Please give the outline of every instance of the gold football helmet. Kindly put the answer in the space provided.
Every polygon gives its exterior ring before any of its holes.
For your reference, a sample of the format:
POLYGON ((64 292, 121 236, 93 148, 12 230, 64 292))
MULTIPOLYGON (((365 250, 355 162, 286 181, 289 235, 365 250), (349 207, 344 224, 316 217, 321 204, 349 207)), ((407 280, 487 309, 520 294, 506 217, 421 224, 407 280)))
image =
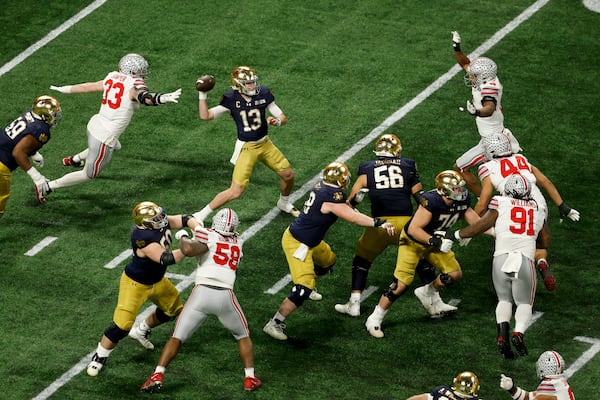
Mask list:
POLYGON ((333 162, 328 164, 323 171, 323 181, 328 184, 336 186, 342 189, 347 188, 350 182, 351 175, 349 170, 345 163, 341 162, 333 162))
POLYGON ((232 87, 233 89, 238 91, 249 96, 253 96, 259 93, 258 77, 254 69, 250 67, 244 66, 240 66, 235 68, 234 68, 230 75, 232 87), (255 83, 254 89, 250 90, 246 89, 246 84, 251 82, 255 83))
POLYGON ((453 385, 452 389, 459 394, 464 396, 471 397, 476 397, 479 386, 479 381, 477 376, 472 372, 468 371, 464 371, 459 374, 455 377, 453 381, 453 385))
POLYGON ((435 178, 435 182, 438 193, 451 199, 461 201, 466 199, 468 194, 468 190, 466 187, 466 183, 459 173, 453 170, 446 170, 439 173, 435 178))
POLYGON ((402 149, 401 143, 399 138, 395 134, 391 133, 386 133, 379 137, 376 143, 375 148, 375 154, 379 157, 400 157, 402 149))
POLYGON ((45 95, 37 97, 34 101, 32 108, 33 113, 40 117, 44 121, 52 127, 58 125, 62 117, 62 112, 61 107, 59 101, 55 98, 51 96, 45 95))
POLYGON ((159 230, 168 226, 168 219, 166 214, 163 209, 153 202, 145 201, 135 206, 132 212, 132 216, 137 226, 141 228, 159 230))

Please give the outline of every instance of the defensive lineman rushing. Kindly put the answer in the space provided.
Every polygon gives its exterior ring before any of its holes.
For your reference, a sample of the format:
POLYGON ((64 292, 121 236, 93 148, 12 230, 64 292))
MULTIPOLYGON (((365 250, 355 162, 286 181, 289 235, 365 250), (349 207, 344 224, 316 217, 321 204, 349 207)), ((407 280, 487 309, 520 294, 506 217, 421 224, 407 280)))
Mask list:
POLYGON ((0 131, 0 219, 4 214, 10 194, 12 172, 20 166, 32 178, 36 195, 38 201, 44 202, 43 193, 47 191, 47 180, 34 166, 42 167, 44 162, 43 156, 38 151, 51 139, 51 129, 58 124, 62 116, 62 111, 59 101, 53 97, 44 95, 36 98, 31 108, 23 113, 0 131))
POLYGON ((495 133, 503 133, 509 137, 513 152, 518 153, 521 149, 519 143, 510 130, 504 127, 504 116, 501 103, 503 91, 503 87, 497 75, 497 66, 494 61, 486 57, 479 57, 472 61, 460 49, 461 38, 458 32, 452 32, 452 40, 454 51, 454 55, 459 65, 466 71, 465 84, 471 87, 472 100, 466 102, 466 108, 460 107, 460 109, 475 117, 476 126, 480 136, 480 141, 456 160, 454 167, 464 178, 470 191, 478 197, 480 192, 480 188, 475 176, 469 169, 484 161, 484 155, 483 138, 495 133))
MULTIPOLYGON (((409 219, 413 211, 411 197, 414 197, 417 204, 424 192, 415 161, 401 156, 402 148, 401 142, 397 135, 389 132, 380 136, 376 142, 374 152, 377 159, 364 162, 359 165, 357 178, 351 190, 349 197, 349 204, 355 208, 367 194, 371 203, 371 216, 386 220, 395 226, 395 236, 390 236, 382 230, 374 227, 367 227, 357 242, 356 250, 352 265, 352 274, 351 293, 348 302, 335 305, 335 310, 341 313, 356 316, 360 315, 360 307, 361 295, 366 286, 368 274, 374 260, 390 245, 397 247, 403 226, 409 219)), ((435 269, 429 265, 419 264, 417 271, 422 280, 428 283, 435 279, 435 269)))
POLYGON ((189 239, 187 231, 181 230, 176 235, 180 242, 180 248, 184 255, 197 257, 198 267, 196 271, 196 285, 179 316, 173 333, 163 350, 155 371, 141 387, 141 391, 152 392, 162 388, 163 378, 166 368, 177 355, 182 345, 206 320, 210 315, 214 315, 231 333, 237 342, 245 373, 244 390, 253 391, 263 384, 254 374, 254 352, 247 321, 234 293, 233 288, 236 278, 236 273, 242 254, 243 241, 238 237, 237 229, 239 222, 237 214, 231 208, 224 208, 214 215, 211 229, 196 226, 194 240, 189 239))
POLYGON ((401 234, 395 270, 393 274, 393 281, 380 297, 378 304, 368 318, 365 324, 367 331, 376 338, 383 338, 384 334, 380 327, 384 318, 393 304, 407 289, 413 281, 416 267, 421 259, 427 260, 441 272, 432 283, 418 288, 413 292, 430 315, 435 316, 455 311, 455 307, 443 303, 436 294, 440 289, 462 278, 462 270, 451 249, 452 241, 444 238, 444 233, 462 217, 470 224, 480 219, 470 206, 471 200, 465 182, 457 171, 450 170, 439 172, 435 179, 436 188, 423 194, 418 209, 405 225, 401 234))
POLYGON ((537 236, 545 222, 547 209, 532 197, 532 185, 522 174, 516 173, 507 177, 503 186, 503 194, 492 197, 488 210, 479 221, 456 232, 447 231, 447 237, 453 239, 469 238, 482 233, 493 227, 495 236, 495 248, 492 266, 492 278, 498 301, 495 312, 498 332, 497 345, 502 357, 509 359, 515 358, 510 345, 511 341, 520 356, 529 355, 524 340, 524 335, 532 316, 532 309, 535 297, 536 279, 534 259, 537 236), (513 303, 517 306, 514 314, 515 327, 509 343, 509 333, 513 310, 513 303))
POLYGON ((345 191, 350 182, 350 172, 344 162, 332 162, 325 167, 321 181, 314 186, 305 202, 301 213, 284 232, 281 241, 292 279, 293 285, 289 294, 281 303, 279 309, 263 328, 265 333, 278 340, 287 340, 288 336, 284 332, 285 325, 284 321, 307 300, 314 289, 317 277, 329 273, 336 261, 336 255, 324 240, 326 233, 339 217, 360 226, 380 227, 384 229, 388 235, 394 236, 394 225, 378 218, 373 218, 356 211, 347 204, 345 191))
POLYGON ((287 124, 287 117, 275 103, 275 98, 269 88, 258 84, 258 77, 254 69, 246 66, 240 66, 233 69, 230 76, 232 86, 232 90, 224 93, 218 105, 209 109, 207 103, 207 96, 206 92, 199 91, 199 117, 203 120, 212 120, 229 113, 237 125, 237 139, 234 151, 230 161, 235 166, 230 187, 220 192, 201 210, 194 214, 197 221, 202 221, 216 209, 231 201, 241 197, 248 185, 252 171, 255 165, 259 161, 263 163, 280 177, 280 196, 276 206, 283 212, 298 216, 299 212, 289 200, 289 196, 293 188, 295 175, 290 163, 280 150, 275 146, 268 135, 269 125, 279 127, 287 124), (272 115, 267 116, 267 112, 272 115))
MULTIPOLYGON (((528 179, 532 186, 532 196, 536 201, 540 208, 547 210, 547 203, 539 187, 542 187, 559 209, 561 220, 567 218, 573 221, 578 221, 580 217, 579 212, 566 205, 554 184, 537 168, 529 163, 526 157, 521 154, 513 154, 509 139, 503 134, 492 134, 484 139, 485 156, 487 161, 479 167, 478 172, 482 187, 481 193, 478 201, 474 208, 477 213, 481 215, 485 211, 494 191, 503 192, 506 180, 510 175, 518 172, 528 179)), ((550 236, 548 226, 546 221, 538 237, 535 259, 537 263, 537 269, 541 272, 545 286, 549 291, 553 291, 556 285, 555 278, 550 269, 547 259, 550 236)))
POLYGON ((99 112, 90 119, 87 125, 87 133, 88 147, 79 153, 62 159, 63 165, 77 168, 84 167, 84 169, 67 174, 60 178, 49 182, 47 191, 41 194, 43 197, 57 189, 83 183, 89 182, 99 176, 103 169, 107 167, 115 150, 122 148, 118 138, 128 126, 135 112, 140 105, 151 106, 156 106, 168 103, 177 103, 181 93, 181 89, 165 94, 150 92, 145 82, 145 77, 148 73, 148 63, 140 54, 130 53, 121 58, 119 62, 119 71, 110 72, 103 80, 59 87, 52 85, 51 89, 64 93, 78 93, 103 92, 101 104, 99 112))

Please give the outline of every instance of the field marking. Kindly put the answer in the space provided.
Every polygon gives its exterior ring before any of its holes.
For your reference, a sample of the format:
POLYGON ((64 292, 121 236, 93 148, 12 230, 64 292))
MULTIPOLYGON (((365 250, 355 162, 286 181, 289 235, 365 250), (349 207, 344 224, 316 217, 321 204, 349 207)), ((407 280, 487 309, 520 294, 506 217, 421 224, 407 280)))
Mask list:
POLYGON ((133 253, 132 249, 127 249, 121 253, 116 257, 108 263, 103 266, 104 268, 108 269, 112 269, 116 268, 119 264, 130 257, 133 253))
POLYGON ((49 236, 47 236, 25 253, 24 254, 24 255, 29 256, 34 256, 37 254, 57 239, 57 237, 49 236))
MULTIPOLYGON (((339 157, 338 161, 346 161, 352 157, 378 137, 385 130, 398 121, 446 83, 461 70, 460 66, 456 65, 448 71, 410 101, 394 113, 339 157)), ((549 2, 549 0, 538 0, 500 30, 493 36, 476 49, 469 57, 474 58, 488 50, 496 44, 509 33, 533 15, 549 2)), ((46 400, 60 388, 85 369, 94 352, 94 350, 85 356, 73 367, 40 393, 34 400, 46 400)), ((281 212, 275 207, 239 236, 245 241, 253 236, 272 221, 281 212)), ((303 197, 322 178, 320 173, 290 195, 290 200, 294 202, 303 197)), ((193 283, 193 279, 181 283, 177 286, 180 292, 193 283)), ((137 320, 144 319, 153 309, 152 305, 138 316, 137 320)))
POLYGON ((581 336, 577 336, 573 339, 582 342, 592 344, 592 346, 573 362, 569 368, 564 372, 564 376, 568 379, 576 372, 581 368, 597 354, 600 350, 600 339, 593 338, 581 336))

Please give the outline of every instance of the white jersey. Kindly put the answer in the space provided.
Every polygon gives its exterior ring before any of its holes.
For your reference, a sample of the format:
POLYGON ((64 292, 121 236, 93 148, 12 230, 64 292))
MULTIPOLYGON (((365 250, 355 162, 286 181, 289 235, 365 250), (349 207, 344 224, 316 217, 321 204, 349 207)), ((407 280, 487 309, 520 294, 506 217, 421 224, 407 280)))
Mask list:
POLYGON ((492 134, 504 132, 504 116, 502 110, 501 102, 503 90, 502 84, 500 82, 499 78, 496 78, 478 87, 472 87, 472 100, 473 104, 477 110, 481 109, 485 98, 490 98, 495 100, 496 108, 492 115, 485 117, 481 117, 477 116, 475 119, 478 131, 481 137, 486 137, 492 134))
POLYGON ((495 233, 495 249, 494 256, 517 252, 532 260, 534 259, 536 244, 536 239, 543 226, 546 214, 544 210, 540 209, 537 202, 533 199, 529 200, 525 200, 515 199, 510 197, 497 195, 492 198, 487 208, 498 211, 498 216, 494 227, 495 233))
POLYGON ((557 400, 574 400, 575 398, 571 389, 566 379, 562 376, 559 376, 555 378, 545 378, 538 386, 535 392, 536 397, 538 395, 555 396, 557 400))
POLYGON ((540 208, 547 214, 547 206, 546 201, 540 189, 536 184, 536 178, 532 171, 532 166, 524 156, 520 154, 513 154, 513 156, 496 158, 482 164, 478 167, 478 174, 481 181, 486 177, 489 177, 494 187, 499 193, 503 193, 507 178, 514 173, 518 173, 525 177, 532 185, 531 193, 532 197, 538 204, 540 208))
POLYGON ((195 240, 207 244, 209 251, 197 257, 198 264, 198 268, 196 272, 196 284, 200 284, 225 288, 232 289, 234 285, 236 277, 236 271, 240 260, 243 254, 242 249, 243 241, 237 236, 224 236, 211 229, 199 227, 195 229, 195 240))
POLYGON ((143 78, 130 76, 116 71, 112 71, 103 80, 104 89, 101 107, 98 113, 91 118, 88 124, 88 131, 97 139, 103 143, 107 143, 113 145, 130 122, 135 111, 139 108, 140 104, 137 100, 131 100, 129 96, 132 89, 147 89, 143 78))

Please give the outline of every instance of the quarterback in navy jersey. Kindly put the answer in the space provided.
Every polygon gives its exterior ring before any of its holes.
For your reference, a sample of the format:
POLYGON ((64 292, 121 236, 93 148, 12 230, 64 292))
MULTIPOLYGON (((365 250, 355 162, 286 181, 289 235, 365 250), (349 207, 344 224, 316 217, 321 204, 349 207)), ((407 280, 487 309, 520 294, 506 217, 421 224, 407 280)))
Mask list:
POLYGON ((168 216, 161 207, 152 202, 145 201, 135 206, 132 212, 132 216, 136 225, 131 232, 131 241, 133 256, 121 275, 118 299, 111 325, 107 327, 87 368, 87 375, 96 376, 104 366, 110 354, 121 340, 128 336, 135 339, 148 350, 153 350, 154 346, 148 339, 150 329, 173 319, 182 311, 183 304, 178 290, 165 275, 167 267, 181 261, 185 256, 180 249, 172 250, 171 228, 175 229, 186 227, 193 229, 200 224, 190 215, 180 215, 168 216), (138 325, 134 326, 135 319, 141 306, 148 300, 156 305, 154 312, 138 325))
POLYGON ((356 211, 346 203, 346 195, 344 191, 348 186, 350 181, 350 173, 347 166, 342 162, 334 162, 327 165, 323 171, 323 178, 313 188, 304 204, 301 214, 284 232, 281 242, 291 274, 293 286, 289 294, 282 302, 278 310, 263 328, 264 332, 278 340, 284 340, 288 338, 284 331, 284 321, 289 316, 307 300, 314 289, 317 277, 328 273, 336 261, 336 256, 329 245, 323 240, 327 232, 339 217, 360 226, 382 227, 390 235, 394 235, 394 225, 383 220, 371 217, 356 211))
POLYGON ((423 194, 420 206, 404 227, 400 238, 397 260, 392 282, 382 295, 377 306, 365 323, 368 332, 374 337, 382 338, 384 335, 381 329, 381 323, 392 305, 406 290, 413 281, 416 267, 420 260, 424 259, 438 269, 440 273, 433 282, 415 289, 414 293, 431 316, 438 316, 455 310, 446 310, 434 292, 462 278, 462 272, 459 264, 451 250, 452 240, 444 238, 445 231, 451 227, 460 219, 465 219, 470 225, 480 218, 470 206, 470 198, 465 182, 457 171, 448 170, 440 173, 435 177, 436 189, 423 194))
POLYGON ((465 399, 478 400, 479 381, 477 376, 473 372, 465 371, 459 374, 454 378, 452 386, 440 385, 436 387, 430 392, 412 396, 408 400, 463 400, 465 399))
POLYGON ((42 193, 48 189, 48 181, 32 164, 43 167, 43 157, 38 151, 51 139, 50 129, 58 124, 62 116, 61 106, 58 100, 50 96, 39 96, 34 101, 32 108, 23 113, 0 131, 0 219, 4 214, 10 194, 12 172, 20 166, 33 180, 37 198, 41 200, 42 193))
POLYGON ((237 131, 237 139, 233 154, 230 161, 234 166, 231 184, 229 188, 220 192, 201 210, 194 214, 195 220, 202 221, 216 209, 229 202, 242 196, 249 183, 251 174, 256 163, 262 162, 280 177, 280 196, 276 206, 282 211, 297 217, 300 213, 289 200, 289 196, 293 188, 295 175, 290 163, 280 150, 274 145, 268 135, 269 125, 279 127, 287 124, 287 117, 275 103, 275 98, 268 87, 258 85, 258 77, 254 69, 244 66, 239 66, 233 70, 230 77, 233 90, 224 93, 218 105, 209 109, 207 103, 207 96, 206 92, 199 91, 199 117, 203 120, 212 120, 228 113, 236 123, 237 131))
MULTIPOLYGON (((423 191, 423 186, 420 180, 415 161, 401 156, 402 147, 399 137, 392 133, 385 133, 379 137, 375 144, 374 152, 378 159, 363 162, 359 165, 357 178, 351 190, 349 197, 350 206, 357 206, 365 196, 369 197, 371 204, 371 215, 385 220, 393 224, 395 228, 395 235, 390 237, 381 230, 370 227, 365 228, 364 232, 358 240, 354 258, 352 264, 352 280, 350 297, 347 303, 335 304, 335 311, 352 316, 359 316, 361 295, 366 286, 368 274, 374 260, 390 245, 397 246, 400 238, 400 233, 413 212, 412 197, 418 203, 423 191)), ((424 283, 428 283, 435 279, 435 269, 430 265, 424 262, 417 267, 418 275, 424 283)))

